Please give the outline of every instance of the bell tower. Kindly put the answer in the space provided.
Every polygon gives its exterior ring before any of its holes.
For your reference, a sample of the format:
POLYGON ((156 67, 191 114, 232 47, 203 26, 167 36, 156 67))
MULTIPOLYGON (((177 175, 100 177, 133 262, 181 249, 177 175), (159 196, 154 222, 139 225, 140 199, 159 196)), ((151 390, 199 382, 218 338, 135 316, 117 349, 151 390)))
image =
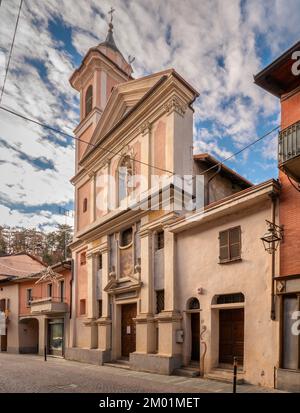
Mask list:
POLYGON ((133 70, 131 66, 126 60, 116 45, 113 34, 113 16, 114 8, 109 11, 110 19, 108 31, 106 39, 95 47, 90 48, 83 59, 79 68, 75 70, 70 79, 71 86, 80 93, 80 122, 74 131, 76 138, 80 139, 76 144, 76 170, 78 170, 78 163, 82 158, 87 148, 97 124, 101 116, 109 98, 113 88, 117 85, 132 79, 131 75, 133 70))

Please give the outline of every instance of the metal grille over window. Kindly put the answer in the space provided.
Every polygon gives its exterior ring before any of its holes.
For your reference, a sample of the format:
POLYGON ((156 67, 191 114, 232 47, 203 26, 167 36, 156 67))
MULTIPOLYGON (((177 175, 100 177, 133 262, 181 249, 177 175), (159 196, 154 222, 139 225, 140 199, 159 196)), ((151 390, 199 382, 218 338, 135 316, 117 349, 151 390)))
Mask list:
POLYGON ((158 314, 164 310, 164 290, 160 290, 156 291, 156 308, 158 314))
POLYGON ((190 299, 188 304, 188 308, 189 310, 193 310, 200 309, 200 304, 198 299, 194 297, 190 299))
POLYGON ((159 250, 164 248, 164 233, 165 232, 161 231, 156 234, 156 249, 159 250))
POLYGON ((242 293, 237 293, 233 294, 226 294, 218 296, 217 300, 217 304, 226 304, 243 302, 245 301, 244 296, 242 293))
POLYGON ((98 270, 101 270, 102 268, 102 254, 99 254, 98 257, 98 270))
POLYGON ((235 227, 219 233, 220 254, 219 257, 221 263, 237 260, 241 258, 241 227, 235 227))

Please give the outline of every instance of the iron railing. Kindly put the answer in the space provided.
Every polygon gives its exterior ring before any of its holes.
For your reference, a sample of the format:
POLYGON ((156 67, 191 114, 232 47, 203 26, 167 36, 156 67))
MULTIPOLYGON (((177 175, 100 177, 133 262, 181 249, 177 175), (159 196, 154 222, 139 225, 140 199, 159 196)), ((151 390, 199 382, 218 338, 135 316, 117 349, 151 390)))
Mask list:
POLYGON ((280 166, 290 160, 300 155, 300 120, 280 132, 279 135, 278 160, 280 166))

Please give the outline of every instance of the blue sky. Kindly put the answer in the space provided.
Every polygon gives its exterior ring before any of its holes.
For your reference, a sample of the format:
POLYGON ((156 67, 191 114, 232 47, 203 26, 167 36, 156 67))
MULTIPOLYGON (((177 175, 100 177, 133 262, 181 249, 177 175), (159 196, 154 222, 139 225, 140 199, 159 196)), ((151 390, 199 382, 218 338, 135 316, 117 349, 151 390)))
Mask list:
MULTIPOLYGON (((208 152, 220 159, 224 159, 279 124, 279 102, 253 84, 253 76, 300 38, 299 28, 300 14, 299 0, 189 0, 182 2, 175 0, 101 0, 72 1, 72 8, 69 0, 25 0, 20 20, 2 104, 8 107, 70 133, 78 122, 78 95, 68 84, 68 79, 88 49, 104 40, 107 30, 107 12, 112 5, 116 10, 114 21, 116 41, 124 56, 135 55, 134 76, 138 77, 168 68, 173 67, 201 93, 195 104, 194 152, 208 152)), ((45 130, 0 111, 0 225, 20 225, 50 229, 59 222, 66 222, 58 213, 58 206, 73 209, 73 189, 69 181, 74 172, 74 144, 72 140, 45 130)), ((255 183, 277 176, 276 160, 277 138, 276 133, 227 163, 231 167, 255 183)), ((3 23, 0 28, 0 83, 2 84, 5 66, 19 4, 19 0, 3 1, 0 10, 3 23)))

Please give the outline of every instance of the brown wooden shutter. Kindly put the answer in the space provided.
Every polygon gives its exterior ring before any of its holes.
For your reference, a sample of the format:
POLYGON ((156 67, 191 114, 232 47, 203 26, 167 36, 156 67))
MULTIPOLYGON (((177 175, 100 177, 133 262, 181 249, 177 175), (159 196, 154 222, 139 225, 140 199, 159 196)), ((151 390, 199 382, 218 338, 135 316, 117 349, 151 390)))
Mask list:
POLYGON ((235 259, 240 258, 241 254, 241 231, 240 227, 236 227, 229 230, 229 236, 230 254, 230 258, 231 260, 235 259))
POLYGON ((226 231, 219 232, 219 239, 220 253, 219 258, 221 262, 224 261, 226 261, 230 259, 229 252, 229 233, 227 229, 226 231))

